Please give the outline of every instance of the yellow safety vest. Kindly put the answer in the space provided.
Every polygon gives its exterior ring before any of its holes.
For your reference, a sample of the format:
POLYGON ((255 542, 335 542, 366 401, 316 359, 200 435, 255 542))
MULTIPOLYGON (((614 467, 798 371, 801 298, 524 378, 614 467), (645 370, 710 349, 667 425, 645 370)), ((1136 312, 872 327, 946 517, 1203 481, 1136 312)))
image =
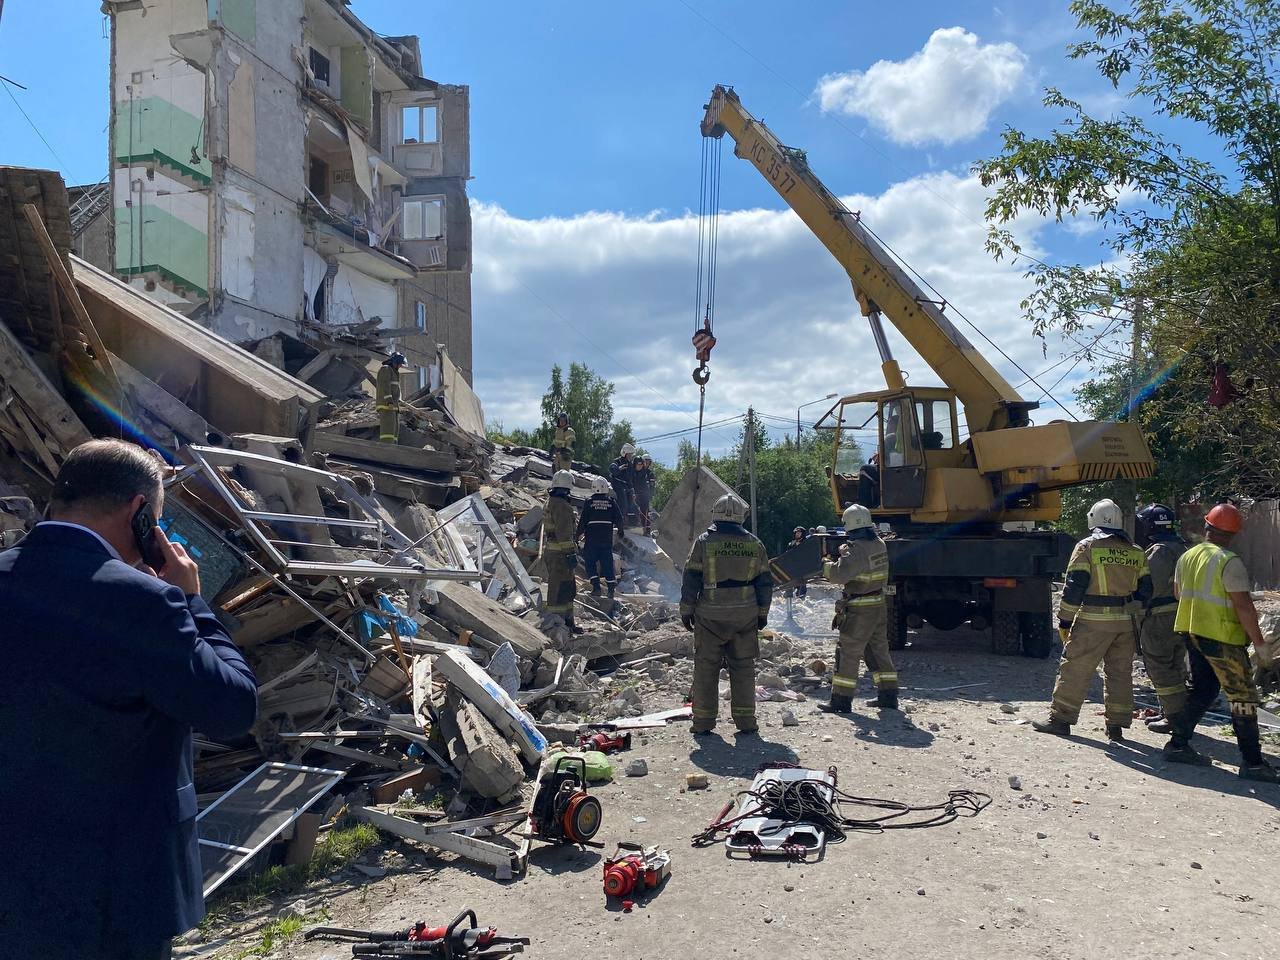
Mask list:
POLYGON ((1178 568, 1179 602, 1174 626, 1175 632, 1186 633, 1236 646, 1245 646, 1249 642, 1222 580, 1222 572, 1225 566, 1236 554, 1212 543, 1204 542, 1188 550, 1179 561, 1178 568))

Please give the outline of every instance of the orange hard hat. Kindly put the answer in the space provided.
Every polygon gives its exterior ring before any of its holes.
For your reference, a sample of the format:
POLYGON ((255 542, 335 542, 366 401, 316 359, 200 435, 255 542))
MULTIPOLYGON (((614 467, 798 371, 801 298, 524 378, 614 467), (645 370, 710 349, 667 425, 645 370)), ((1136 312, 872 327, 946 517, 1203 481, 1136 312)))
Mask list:
POLYGON ((1243 526, 1243 515, 1235 506, 1229 503, 1220 503, 1212 508, 1206 516, 1206 524, 1220 531, 1233 534, 1239 532, 1243 526))

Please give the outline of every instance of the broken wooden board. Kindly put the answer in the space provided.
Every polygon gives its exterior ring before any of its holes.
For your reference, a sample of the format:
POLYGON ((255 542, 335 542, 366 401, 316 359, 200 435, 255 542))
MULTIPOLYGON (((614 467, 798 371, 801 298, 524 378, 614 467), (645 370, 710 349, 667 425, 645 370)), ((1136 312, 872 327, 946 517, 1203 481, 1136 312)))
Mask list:
POLYGON ((451 474, 458 470, 458 458, 452 454, 391 443, 359 439, 332 432, 316 431, 312 439, 313 450, 352 460, 365 461, 375 465, 393 466, 416 471, 451 474))
POLYGON ((548 637, 525 621, 511 614, 499 603, 490 599, 475 589, 460 583, 440 581, 435 585, 437 592, 436 617, 458 628, 469 630, 483 638, 499 645, 506 641, 522 657, 536 659, 548 645, 548 637))
POLYGON ((22 400, 24 406, 39 420, 39 424, 56 443, 55 453, 63 456, 76 446, 92 438, 90 434, 56 388, 48 379, 7 325, 0 321, 0 382, 22 400))
POLYGON ((51 296, 54 280, 40 245, 22 209, 25 204, 35 204, 56 249, 68 250, 72 241, 67 191, 61 175, 56 171, 0 166, 0 317, 10 324, 15 334, 27 344, 51 354, 59 337, 58 306, 51 296))
POLYGON ((188 318, 152 300, 143 293, 75 256, 71 258, 74 281, 107 349, 163 388, 220 431, 296 436, 305 411, 325 398, 322 393, 188 318))

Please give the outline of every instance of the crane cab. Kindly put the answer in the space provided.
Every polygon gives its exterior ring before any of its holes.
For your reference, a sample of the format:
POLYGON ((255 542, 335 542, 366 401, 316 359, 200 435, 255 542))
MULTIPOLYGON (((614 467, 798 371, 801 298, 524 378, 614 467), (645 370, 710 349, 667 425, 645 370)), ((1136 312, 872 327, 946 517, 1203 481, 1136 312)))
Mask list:
POLYGON ((969 439, 961 434, 955 391, 941 387, 915 387, 898 390, 876 391, 847 396, 838 401, 814 427, 832 433, 832 458, 827 473, 837 514, 851 502, 867 506, 878 521, 897 526, 918 523, 998 522, 1043 519, 1054 517, 1059 504, 1057 495, 1009 489, 1004 497, 993 501, 991 480, 979 471, 969 439))

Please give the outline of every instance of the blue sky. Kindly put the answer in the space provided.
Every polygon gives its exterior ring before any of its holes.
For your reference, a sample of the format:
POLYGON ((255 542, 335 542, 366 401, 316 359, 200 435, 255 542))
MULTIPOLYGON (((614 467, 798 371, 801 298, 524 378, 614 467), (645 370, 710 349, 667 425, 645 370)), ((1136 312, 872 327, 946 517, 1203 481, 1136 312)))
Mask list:
MULTIPOLYGON (((833 191, 849 199, 925 275, 1032 373, 1052 365, 1062 346, 1033 341, 1016 309, 1026 285, 1015 268, 992 264, 982 249, 982 195, 967 172, 973 160, 996 152, 1003 124, 1040 133, 1056 119, 1039 105, 1041 89, 1050 83, 1104 111, 1117 106, 1113 93, 1086 65, 1067 62, 1063 49, 1074 33, 1066 2, 878 4, 816 0, 786 5, 748 0, 662 0, 624 4, 561 0, 433 5, 429 17, 402 0, 356 0, 352 8, 380 33, 420 35, 427 75, 471 87, 475 268, 476 385, 490 415, 510 426, 531 425, 551 362, 583 361, 618 384, 617 406, 642 436, 688 427, 697 396, 689 380, 696 228, 686 213, 698 203, 699 117, 713 82, 729 82, 786 143, 806 148, 813 167, 833 191), (966 89, 958 69, 973 70, 966 89)), ((722 234, 718 337, 707 409, 721 418, 752 404, 777 416, 794 416, 796 405, 828 392, 877 388, 878 364, 839 267, 812 240, 757 173, 725 149, 722 205, 731 215, 722 234)), ((105 172, 108 44, 95 2, 8 0, 0 24, 0 74, 29 88, 0 93, 0 162, 60 168, 71 182, 97 181, 105 172), (53 152, 21 117, 9 92, 34 120, 53 152)), ((1086 224, 1069 231, 1028 221, 1023 233, 1045 256, 1105 257, 1086 224)), ((919 384, 934 381, 900 340, 894 341, 919 384)), ((1082 363, 1055 392, 1066 400, 1087 369, 1082 363)), ((730 443, 730 430, 709 437, 712 448, 730 443)), ((1001 359, 1001 369, 1015 384, 1024 378, 1001 359)), ((671 454, 672 441, 653 445, 659 458, 671 454)))

